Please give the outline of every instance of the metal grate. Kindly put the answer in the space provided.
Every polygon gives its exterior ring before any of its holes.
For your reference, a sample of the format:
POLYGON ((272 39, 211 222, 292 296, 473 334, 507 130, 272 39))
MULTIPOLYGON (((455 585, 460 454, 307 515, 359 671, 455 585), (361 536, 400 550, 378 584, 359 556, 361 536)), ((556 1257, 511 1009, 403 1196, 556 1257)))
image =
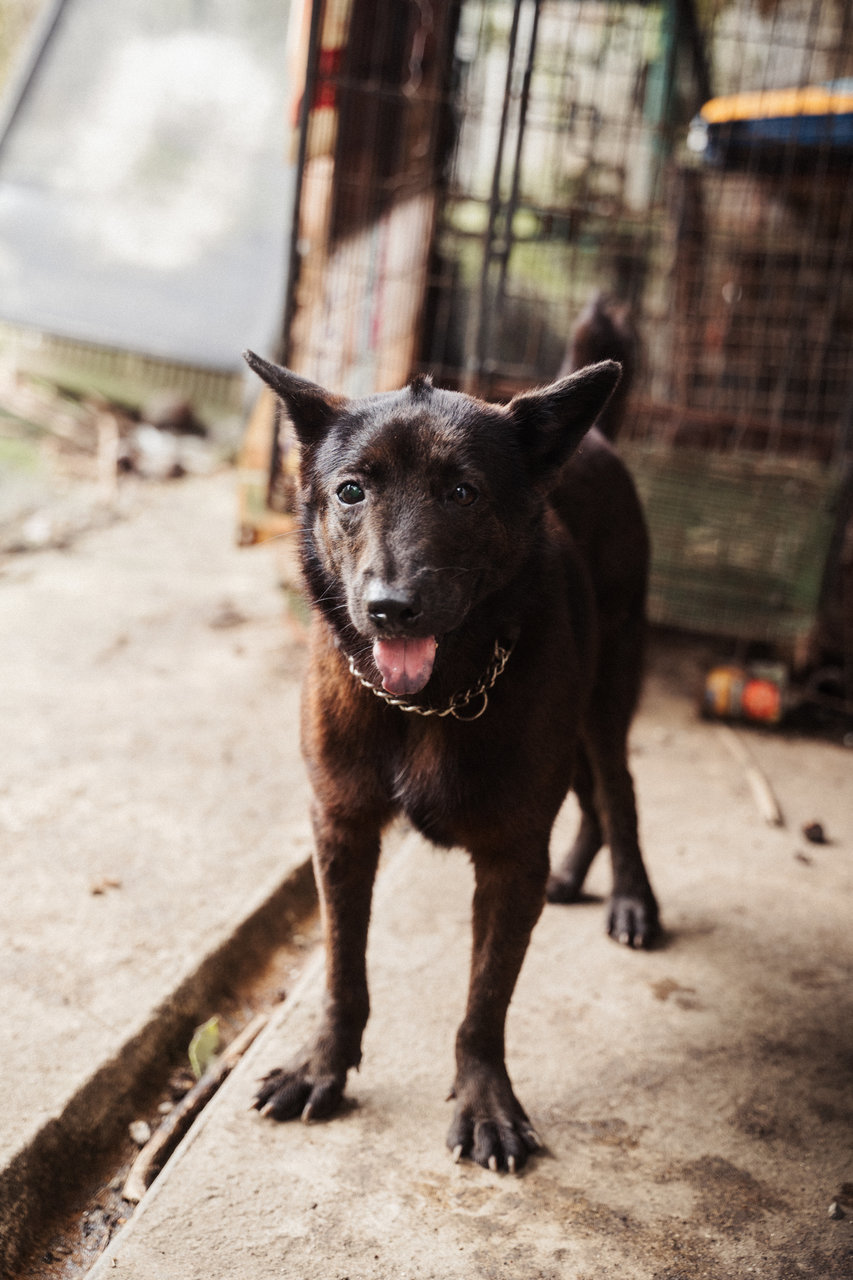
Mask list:
POLYGON ((423 358, 449 382, 500 394, 555 374, 572 324, 595 289, 631 304, 645 357, 636 390, 635 437, 722 449, 836 460, 850 448, 853 399, 853 210, 849 153, 841 166, 831 145, 806 156, 793 146, 768 170, 758 153, 736 170, 703 166, 686 151, 689 122, 712 89, 718 94, 819 83, 853 74, 853 4, 834 0, 718 3, 702 7, 702 28, 691 3, 642 4, 531 0, 463 3, 457 49, 457 118, 462 122, 441 211, 434 276, 435 319, 423 358))
POLYGON ((447 383, 499 398, 554 376, 563 363, 572 326, 597 290, 628 306, 638 339, 637 374, 620 436, 638 480, 653 534, 651 613, 657 620, 740 637, 793 641, 814 624, 844 465, 853 447, 853 165, 829 135, 808 151, 794 140, 711 166, 687 149, 691 121, 708 97, 832 82, 853 74, 853 5, 847 0, 719 0, 698 10, 690 0, 645 4, 572 0, 467 0, 462 9, 457 45, 456 114, 460 128, 441 206, 433 273, 433 320, 422 358, 447 383))
POLYGON ((634 380, 620 432, 647 505, 653 534, 653 613, 663 621, 787 641, 809 627, 815 616, 837 498, 853 440, 853 147, 840 145, 830 128, 807 149, 797 134, 737 153, 733 129, 702 157, 690 150, 691 121, 712 96, 790 89, 853 77, 853 0, 590 0, 416 0, 404 5, 330 0, 312 6, 315 44, 303 99, 302 190, 296 226, 288 357, 301 371, 346 392, 382 389, 417 369, 430 369, 442 383, 498 399, 551 378, 573 357, 572 328, 595 294, 604 294, 621 334, 635 334, 634 380))

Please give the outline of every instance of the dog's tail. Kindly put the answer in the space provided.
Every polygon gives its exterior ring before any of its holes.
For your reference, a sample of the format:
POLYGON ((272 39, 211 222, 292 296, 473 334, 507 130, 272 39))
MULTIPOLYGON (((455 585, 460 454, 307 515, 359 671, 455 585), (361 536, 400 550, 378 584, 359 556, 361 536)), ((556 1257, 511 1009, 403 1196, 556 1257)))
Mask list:
POLYGON ((627 399, 635 375, 638 341, 627 305, 615 304, 600 292, 595 294, 579 316, 574 326, 564 360, 558 376, 563 377, 588 365, 609 359, 618 361, 622 367, 622 374, 619 384, 596 423, 597 428, 610 440, 615 440, 622 426, 627 399))

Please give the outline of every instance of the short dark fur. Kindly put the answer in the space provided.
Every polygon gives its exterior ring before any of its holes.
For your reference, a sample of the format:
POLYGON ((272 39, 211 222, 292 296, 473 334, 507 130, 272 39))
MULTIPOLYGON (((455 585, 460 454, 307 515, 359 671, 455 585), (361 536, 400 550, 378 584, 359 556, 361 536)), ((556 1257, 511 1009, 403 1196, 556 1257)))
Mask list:
MULTIPOLYGON (((421 377, 405 390, 347 401, 247 352, 248 363, 280 395, 301 442, 301 562, 315 612, 303 707, 303 749, 314 793, 315 863, 326 932, 327 1000, 319 1033, 290 1064, 264 1080, 255 1105, 277 1119, 326 1117, 339 1105, 349 1069, 358 1065, 369 1008, 364 953, 382 829, 401 811, 435 844, 467 848, 474 864, 473 947, 467 1008, 456 1041, 455 1115, 447 1139, 452 1150, 493 1168, 519 1169, 538 1141, 510 1083, 504 1061, 504 1022, 530 934, 546 900, 577 900, 590 863, 605 839, 611 847, 614 884, 607 917, 610 936, 631 946, 648 946, 658 933, 658 910, 640 854, 633 787, 626 760, 626 740, 640 685, 648 546, 644 521, 631 480, 609 443, 591 426, 617 385, 619 365, 605 361, 500 407, 440 389, 421 377), (423 717, 387 704, 354 677, 347 660, 378 687, 382 681, 371 654, 375 637, 439 637, 433 676, 411 701, 439 709, 483 679, 497 642, 513 650, 480 718, 423 717), (584 813, 575 846, 549 880, 549 839, 554 818, 573 785, 584 813)), ((483 706, 482 695, 460 714, 474 716, 483 706)))

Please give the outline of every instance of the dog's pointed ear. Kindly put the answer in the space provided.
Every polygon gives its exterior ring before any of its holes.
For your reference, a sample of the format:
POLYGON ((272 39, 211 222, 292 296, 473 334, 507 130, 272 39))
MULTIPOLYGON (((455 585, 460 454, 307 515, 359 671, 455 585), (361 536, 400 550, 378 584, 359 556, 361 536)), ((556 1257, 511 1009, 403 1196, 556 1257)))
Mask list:
POLYGON ((324 435, 334 419, 340 414, 346 403, 346 399, 331 394, 319 386, 284 367, 265 360, 250 350, 245 350, 243 356, 249 366, 276 394, 284 404, 300 442, 304 445, 315 443, 324 435))
POLYGON ((519 437, 534 476, 540 478, 557 469, 569 458, 602 411, 617 385, 621 374, 621 367, 617 362, 608 360, 585 368, 544 388, 518 395, 508 404, 508 411, 517 429, 519 437))

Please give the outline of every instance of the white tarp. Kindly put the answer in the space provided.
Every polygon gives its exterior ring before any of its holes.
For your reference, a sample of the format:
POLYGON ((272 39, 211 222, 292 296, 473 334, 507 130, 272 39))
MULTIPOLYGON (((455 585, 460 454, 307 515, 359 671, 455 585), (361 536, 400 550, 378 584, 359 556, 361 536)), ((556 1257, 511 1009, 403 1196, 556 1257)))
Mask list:
POLYGON ((267 346, 281 323, 292 175, 287 127, 286 43, 288 0, 66 0, 0 150, 0 318, 65 336, 180 361, 223 368, 239 367, 239 352, 247 345, 267 346))

